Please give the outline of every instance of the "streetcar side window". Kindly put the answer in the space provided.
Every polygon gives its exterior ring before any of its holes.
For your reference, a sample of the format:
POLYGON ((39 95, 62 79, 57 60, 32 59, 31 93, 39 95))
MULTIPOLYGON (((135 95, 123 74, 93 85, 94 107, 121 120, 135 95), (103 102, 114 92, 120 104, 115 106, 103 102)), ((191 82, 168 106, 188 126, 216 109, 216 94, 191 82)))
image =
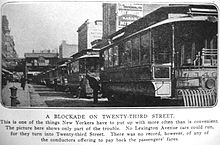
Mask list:
POLYGON ((141 36, 141 40, 140 51, 140 60, 142 64, 148 63, 150 62, 151 52, 150 54, 151 50, 150 49, 151 45, 150 42, 151 44, 150 37, 150 32, 147 32, 147 33, 141 36))
POLYGON ((138 65, 139 63, 139 57, 140 43, 140 38, 138 37, 136 37, 132 39, 132 64, 134 65, 138 65))
POLYGON ((68 62, 67 67, 67 73, 69 76, 70 72, 70 64, 68 62))
POLYGON ((119 64, 120 66, 124 66, 125 64, 125 43, 123 42, 118 45, 119 47, 119 64))
POLYGON ((74 73, 72 71, 72 62, 68 64, 68 68, 69 74, 70 74, 74 73))
POLYGON ((108 54, 108 49, 106 49, 103 54, 104 54, 104 67, 107 68, 108 66, 108 56, 109 52, 108 54))
POLYGON ((70 63, 70 74, 72 74, 74 69, 73 68, 73 64, 75 62, 70 63))
POLYGON ((83 59, 78 60, 80 61, 76 61, 79 62, 79 72, 83 73, 86 72, 86 67, 85 60, 83 59))
POLYGON ((122 42, 118 44, 118 65, 123 66, 124 62, 123 63, 124 59, 123 61, 124 47, 124 43, 122 42))
POLYGON ((119 64, 119 50, 118 46, 113 46, 115 47, 111 47, 105 50, 103 54, 104 56, 104 67, 106 68, 116 66, 120 65, 119 64))
POLYGON ((70 66, 70 70, 71 74, 74 73, 74 69, 73 66, 74 62, 72 62, 70 66))
POLYGON ((75 61, 77 62, 73 62, 72 67, 73 72, 76 73, 74 72, 79 72, 79 61, 75 61))
POLYGON ((119 62, 118 53, 119 55, 118 50, 118 46, 115 46, 113 50, 113 56, 114 66, 118 66, 119 64, 119 62))
POLYGON ((127 41, 126 41, 125 45, 125 49, 122 55, 123 55, 123 59, 124 65, 130 65, 131 63, 131 49, 132 45, 131 40, 127 41))
POLYGON ((109 49, 109 67, 112 67, 113 65, 113 56, 114 52, 113 54, 113 48, 111 46, 109 49))

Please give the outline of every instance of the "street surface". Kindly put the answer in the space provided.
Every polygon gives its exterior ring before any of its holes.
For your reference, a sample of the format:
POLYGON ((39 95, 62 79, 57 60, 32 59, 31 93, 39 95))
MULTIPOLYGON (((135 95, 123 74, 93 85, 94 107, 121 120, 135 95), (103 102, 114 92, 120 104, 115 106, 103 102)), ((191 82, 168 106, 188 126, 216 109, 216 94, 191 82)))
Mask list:
POLYGON ((34 91, 35 92, 31 93, 32 106, 36 106, 34 107, 41 106, 45 106, 45 105, 49 107, 96 107, 115 106, 115 104, 110 104, 107 99, 108 98, 98 98, 99 102, 96 104, 93 103, 93 99, 92 97, 84 98, 78 98, 74 95, 68 92, 56 91, 52 88, 49 88, 43 85, 39 85, 33 84, 32 85, 34 91), (42 103, 39 103, 40 102, 42 103))
MULTIPOLYGON (((30 84, 26 84, 24 91, 21 87, 21 84, 17 82, 15 83, 11 82, 13 83, 8 83, 2 90, 2 104, 6 107, 11 107, 11 93, 10 88, 14 85, 17 89, 17 93, 16 97, 19 102, 20 103, 15 106, 12 107, 37 107, 35 108, 44 107, 133 107, 131 106, 140 107, 148 107, 144 105, 138 105, 115 102, 110 101, 109 102, 107 98, 101 98, 101 94, 100 96, 99 94, 98 103, 93 103, 93 99, 91 95, 86 98, 78 98, 74 95, 69 92, 56 91, 52 88, 49 88, 44 85, 30 84)), ((149 102, 149 106, 155 106, 151 104, 152 103, 154 103, 152 101, 150 104, 149 102)), ((158 103, 159 106, 159 100, 157 103, 158 103)))

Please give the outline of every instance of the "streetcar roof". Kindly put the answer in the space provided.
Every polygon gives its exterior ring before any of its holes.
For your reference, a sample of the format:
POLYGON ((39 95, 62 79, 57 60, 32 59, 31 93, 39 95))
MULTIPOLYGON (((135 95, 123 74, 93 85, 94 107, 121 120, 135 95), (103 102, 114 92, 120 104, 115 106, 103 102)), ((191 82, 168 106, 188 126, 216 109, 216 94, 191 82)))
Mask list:
POLYGON ((176 22, 192 21, 209 21, 209 16, 195 16, 193 17, 187 17, 173 18, 167 19, 162 21, 150 26, 151 27, 148 27, 137 32, 132 34, 132 35, 127 36, 125 39, 128 37, 130 37, 139 33, 145 31, 149 29, 151 29, 158 26, 165 24, 176 22))
POLYGON ((98 55, 89 55, 87 54, 82 56, 77 58, 76 60, 82 59, 85 58, 98 58, 100 56, 98 55))
MULTIPOLYGON (((146 30, 163 24, 175 22, 180 21, 192 21, 196 20, 200 21, 204 21, 204 19, 203 18, 207 18, 205 20, 207 19, 208 16, 217 17, 218 13, 217 8, 213 5, 172 5, 168 6, 162 7, 150 13, 139 19, 119 30, 109 36, 108 38, 110 41, 119 40, 125 39, 138 33, 146 30), (200 17, 200 16, 206 16, 204 17, 200 17)), ((112 43, 109 43, 109 44, 101 48, 101 50, 102 50, 112 45, 112 43)))
POLYGON ((207 15, 211 16, 212 15, 216 16, 218 15, 216 6, 211 5, 171 5, 167 6, 161 7, 150 13, 137 20, 130 24, 126 26, 114 33, 109 36, 108 38, 111 39, 116 36, 123 32, 130 33, 130 34, 152 25, 163 20, 168 19, 170 14, 184 14, 190 16, 207 15))
POLYGON ((71 57, 73 58, 77 58, 83 55, 90 53, 98 53, 100 49, 94 48, 90 48, 92 49, 84 49, 78 52, 73 54, 71 57))
POLYGON ((65 62, 64 64, 57 66, 60 67, 64 67, 68 65, 66 64, 65 62))
POLYGON ((28 71, 28 74, 35 75, 40 74, 42 72, 34 71, 28 71))
MULTIPOLYGON (((185 16, 181 17, 175 18, 177 17, 175 17, 167 19, 164 20, 154 24, 148 27, 142 29, 130 35, 124 37, 123 39, 126 39, 133 36, 138 34, 139 33, 143 32, 161 25, 171 23, 177 22, 192 21, 210 21, 210 17, 210 16, 185 16)), ((104 50, 104 49, 113 45, 114 45, 114 43, 110 43, 112 44, 107 45, 100 49, 103 50, 104 50)), ((211 16, 213 19, 211 19, 211 21, 214 19, 216 20, 216 21, 213 22, 217 22, 217 19, 217 17, 213 16, 211 16)))

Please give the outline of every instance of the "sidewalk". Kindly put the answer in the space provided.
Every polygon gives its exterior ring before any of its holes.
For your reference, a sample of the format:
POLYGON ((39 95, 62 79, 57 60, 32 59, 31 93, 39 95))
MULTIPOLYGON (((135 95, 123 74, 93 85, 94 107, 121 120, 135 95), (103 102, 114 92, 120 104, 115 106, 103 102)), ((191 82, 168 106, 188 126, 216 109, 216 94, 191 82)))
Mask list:
POLYGON ((2 102, 3 106, 7 107, 11 107, 11 97, 10 99, 11 94, 10 87, 11 87, 15 86, 17 89, 17 100, 21 103, 16 105, 18 106, 16 107, 29 107, 31 105, 30 102, 30 91, 32 91, 31 88, 32 88, 30 84, 26 84, 25 89, 24 91, 23 88, 22 88, 20 83, 16 82, 11 82, 7 84, 2 90, 2 102))
POLYGON ((16 107, 47 107, 47 106, 44 100, 40 96, 34 89, 32 85, 30 84, 26 84, 25 89, 24 91, 20 83, 16 82, 10 82, 12 83, 8 83, 2 90, 2 105, 6 107, 11 107, 11 94, 10 87, 11 87, 15 86, 17 89, 17 99, 20 103, 19 105, 18 103, 16 107))

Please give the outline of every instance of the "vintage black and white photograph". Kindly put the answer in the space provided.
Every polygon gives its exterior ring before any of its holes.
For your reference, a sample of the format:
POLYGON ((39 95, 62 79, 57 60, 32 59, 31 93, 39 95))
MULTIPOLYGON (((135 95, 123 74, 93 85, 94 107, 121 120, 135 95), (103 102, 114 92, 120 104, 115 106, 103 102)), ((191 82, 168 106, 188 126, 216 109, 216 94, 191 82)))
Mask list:
POLYGON ((2 22, 1 92, 2 105, 6 107, 81 107, 170 107, 215 107, 217 100, 217 68, 218 18, 218 11, 216 6, 212 4, 167 4, 152 4, 129 2, 76 2, 13 2, 2 4, 2 22))

